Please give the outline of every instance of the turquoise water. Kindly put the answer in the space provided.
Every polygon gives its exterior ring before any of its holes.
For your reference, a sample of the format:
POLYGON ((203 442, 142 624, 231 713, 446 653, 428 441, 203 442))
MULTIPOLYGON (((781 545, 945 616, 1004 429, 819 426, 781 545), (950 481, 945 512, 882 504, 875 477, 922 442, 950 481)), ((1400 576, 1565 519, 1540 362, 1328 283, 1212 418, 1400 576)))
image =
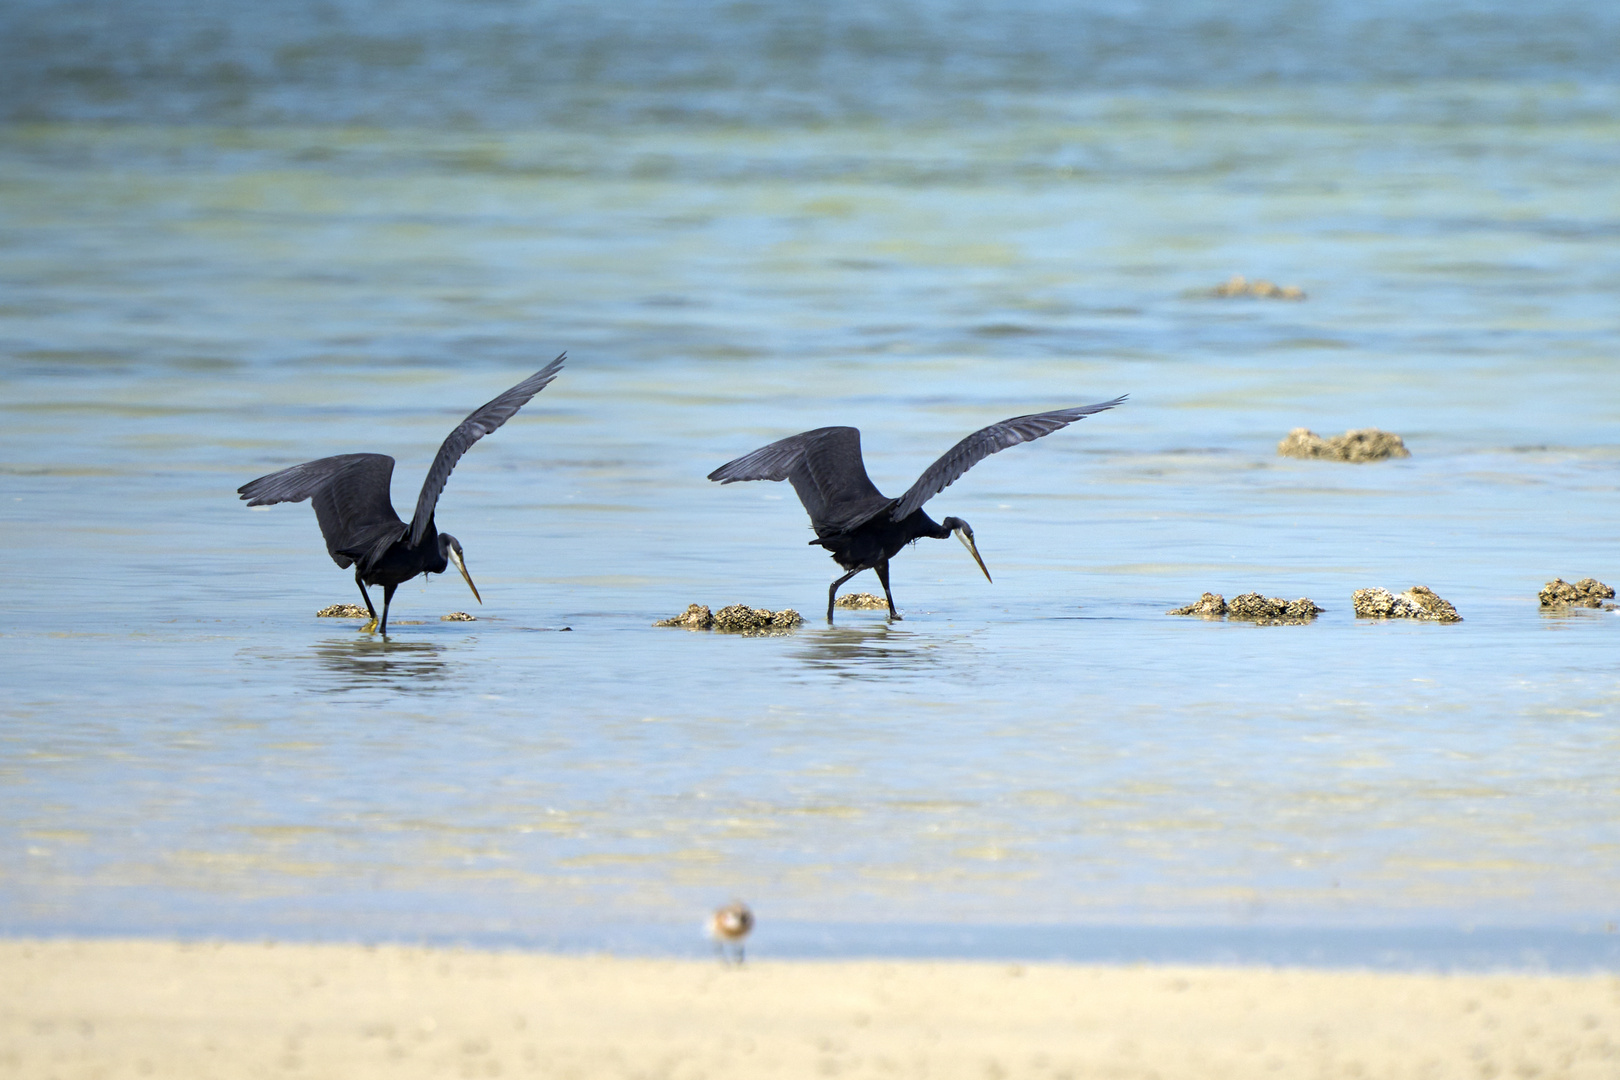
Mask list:
POLYGON ((1075 59, 1049 43, 1041 8, 980 19, 940 4, 831 14, 820 32, 770 5, 706 11, 713 40, 659 54, 660 22, 619 24, 564 7, 405 8, 365 40, 220 7, 132 16, 60 3, 18 7, 0 172, 0 532, 11 555, 0 603, 0 929, 7 931, 505 941, 633 951, 702 948, 691 929, 710 905, 740 894, 761 912, 760 951, 859 951, 886 947, 960 955, 1057 934, 1078 955, 1116 927, 1157 957, 1285 933, 1284 958, 1377 934, 1497 932, 1502 963, 1531 935, 1567 964, 1620 965, 1607 929, 1620 914, 1620 614, 1541 615, 1535 593, 1551 577, 1619 579, 1620 85, 1600 59, 1616 23, 1595 5, 1568 5, 1563 24, 1466 3, 1380 23, 1328 9, 1288 30, 1262 5, 1228 23, 1191 6, 1156 38, 1139 10, 1095 9, 1075 59), (873 480, 895 494, 954 440, 985 422, 1127 393, 1125 406, 984 462, 928 506, 972 522, 993 586, 957 545, 923 541, 894 562, 900 624, 863 611, 815 620, 834 575, 786 484, 710 485, 707 471, 774 438, 829 423, 861 426, 873 480), (454 576, 402 588, 386 643, 312 613, 356 598, 303 505, 250 513, 233 495, 243 481, 313 456, 372 449, 399 458, 395 504, 407 508, 438 443, 460 416, 567 348, 559 381, 461 462, 439 506, 486 600, 480 608, 454 576), (1360 468, 1277 458, 1274 444, 1295 425, 1330 434, 1371 424, 1403 434, 1414 457, 1360 468), (1204 590, 1312 597, 1328 611, 1311 626, 1260 628, 1166 617, 1204 590), (793 636, 746 639, 651 627, 688 604, 741 602, 811 615, 793 636), (1451 600, 1466 620, 1454 626, 1357 622, 1350 591, 1422 583, 1451 600), (1235 272, 1303 287, 1303 303, 1212 299, 1209 289, 1235 272), (575 35, 523 31, 526 10, 575 35))

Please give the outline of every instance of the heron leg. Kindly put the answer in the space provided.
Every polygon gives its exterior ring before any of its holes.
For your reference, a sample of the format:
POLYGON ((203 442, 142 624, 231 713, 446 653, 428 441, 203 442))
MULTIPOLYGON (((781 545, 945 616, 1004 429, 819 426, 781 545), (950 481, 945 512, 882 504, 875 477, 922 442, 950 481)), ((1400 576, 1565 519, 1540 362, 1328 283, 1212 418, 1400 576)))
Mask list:
POLYGON ((885 596, 888 606, 889 618, 893 621, 903 621, 901 616, 896 610, 890 589, 888 559, 876 564, 875 570, 884 590, 885 596))
POLYGON ((829 588, 829 596, 827 612, 827 620, 829 624, 834 622, 834 605, 838 588, 862 570, 856 569, 845 574, 833 582, 829 588))
POLYGON ((397 589, 397 585, 385 585, 384 590, 384 606, 379 627, 379 632, 386 637, 386 626, 389 607, 392 597, 397 589))
POLYGON ((361 572, 357 566, 355 578, 356 584, 359 589, 366 607, 370 615, 370 621, 362 628, 362 632, 370 632, 376 628, 378 620, 377 614, 373 606, 361 577, 361 572))

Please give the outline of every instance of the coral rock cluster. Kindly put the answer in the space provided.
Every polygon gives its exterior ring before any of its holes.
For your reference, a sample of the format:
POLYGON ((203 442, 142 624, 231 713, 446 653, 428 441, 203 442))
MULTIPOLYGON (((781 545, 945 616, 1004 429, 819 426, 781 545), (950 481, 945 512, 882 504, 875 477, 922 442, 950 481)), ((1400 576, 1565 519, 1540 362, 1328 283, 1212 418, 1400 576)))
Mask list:
POLYGON ((887 610, 887 603, 884 598, 870 593, 861 592, 841 595, 836 598, 835 607, 839 609, 856 610, 887 610))
POLYGON ((713 614, 706 605, 692 604, 681 614, 655 623, 658 627, 678 627, 693 630, 711 630, 748 635, 764 635, 785 633, 803 624, 802 616, 794 609, 785 609, 775 612, 742 604, 730 605, 713 614))
POLYGON ((1223 595, 1206 592, 1201 595, 1200 599, 1188 605, 1166 612, 1172 615, 1187 615, 1213 619, 1224 617, 1227 612, 1227 606, 1223 595))
POLYGON ((1374 428, 1350 430, 1341 436, 1324 438, 1305 428, 1294 428, 1278 445, 1278 455, 1286 457, 1360 463, 1398 458, 1407 458, 1411 456, 1400 436, 1374 428))
POLYGON ((1546 608, 1575 607, 1597 608, 1614 607, 1603 602, 1615 598, 1615 588, 1589 577, 1572 583, 1556 578, 1543 587, 1538 594, 1541 607, 1546 608))
POLYGON ((1237 297, 1299 301, 1307 298, 1305 292, 1296 286, 1279 286, 1264 279, 1248 280, 1242 275, 1234 275, 1225 282, 1212 289, 1212 295, 1223 298, 1233 298, 1237 297))
POLYGON ((349 603, 340 603, 330 605, 321 609, 316 613, 316 617, 327 618, 350 618, 369 619, 371 616, 365 608, 349 603))
POLYGON ((741 633, 757 633, 780 632, 796 628, 804 622, 797 610, 789 609, 773 612, 767 609, 751 608, 746 605, 738 604, 722 608, 714 616, 714 629, 722 632, 741 633))
POLYGON ((1355 590, 1352 597, 1354 614, 1361 618, 1408 618, 1449 623, 1463 621, 1452 605, 1424 586, 1415 586, 1406 592, 1396 595, 1383 588, 1367 588, 1355 590))
POLYGON ((706 605, 690 604, 682 614, 654 622, 654 627, 677 627, 694 630, 708 630, 713 628, 714 619, 710 609, 706 605))
POLYGON ((1281 624, 1298 624, 1309 622, 1324 610, 1307 597, 1289 601, 1253 592, 1237 596, 1228 604, 1222 595, 1206 592, 1195 603, 1167 612, 1173 615, 1192 615, 1209 619, 1222 618, 1250 621, 1266 625, 1281 624))

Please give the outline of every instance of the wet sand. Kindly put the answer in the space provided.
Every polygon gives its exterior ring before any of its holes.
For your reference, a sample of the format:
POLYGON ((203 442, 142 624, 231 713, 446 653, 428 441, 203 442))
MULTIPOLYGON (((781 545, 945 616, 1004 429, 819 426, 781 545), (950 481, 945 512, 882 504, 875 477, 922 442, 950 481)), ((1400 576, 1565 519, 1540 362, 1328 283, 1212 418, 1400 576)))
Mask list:
POLYGON ((395 1077, 536 1075, 562 1077, 1233 1077, 1612 1077, 1620 1073, 1620 976, 1435 975, 1169 967, 1104 967, 945 962, 759 962, 735 969, 704 961, 635 960, 420 948, 13 940, 0 942, 0 1075, 39 1077, 395 1077))

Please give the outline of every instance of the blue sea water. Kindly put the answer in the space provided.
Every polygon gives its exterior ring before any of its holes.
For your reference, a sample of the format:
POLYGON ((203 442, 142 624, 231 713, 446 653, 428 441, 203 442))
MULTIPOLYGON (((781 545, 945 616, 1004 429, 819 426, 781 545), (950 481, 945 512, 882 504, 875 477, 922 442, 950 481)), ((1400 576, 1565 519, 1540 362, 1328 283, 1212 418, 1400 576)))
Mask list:
POLYGON ((1620 886, 1620 613, 1539 611, 1535 592, 1552 577, 1620 579, 1620 16, 1603 3, 1166 3, 581 5, 558 3, 140 4, 17 1, 0 13, 0 527, 9 558, 0 604, 0 932, 487 942, 632 952, 697 950, 701 913, 736 894, 758 910, 760 955, 998 955, 1616 969, 1620 886), (983 462, 928 507, 972 521, 993 586, 955 544, 920 543, 893 564, 900 623, 864 611, 817 619, 835 574, 786 484, 711 485, 709 470, 774 438, 830 423, 859 425, 872 478, 892 495, 967 431, 1003 417, 1127 394, 1125 406, 983 462), (463 459, 439 504, 486 602, 449 576, 401 589, 386 642, 313 612, 355 598, 304 505, 248 512, 233 493, 247 479, 316 456, 369 449, 398 457, 395 505, 408 509, 434 449, 460 416, 567 349, 559 381, 463 459), (1358 467, 1278 458, 1275 443, 1294 427, 1399 431, 1412 458, 1358 467), (1205 590, 1311 597, 1328 611, 1308 627, 1259 627, 1166 617, 1205 590), (799 608, 811 621, 786 637, 742 638, 651 627, 692 602, 799 608), (1354 620, 1352 590, 1430 585, 1465 617, 1449 626, 1354 620), (1303 288, 1304 302, 1214 298, 1210 289, 1237 272, 1303 288))

